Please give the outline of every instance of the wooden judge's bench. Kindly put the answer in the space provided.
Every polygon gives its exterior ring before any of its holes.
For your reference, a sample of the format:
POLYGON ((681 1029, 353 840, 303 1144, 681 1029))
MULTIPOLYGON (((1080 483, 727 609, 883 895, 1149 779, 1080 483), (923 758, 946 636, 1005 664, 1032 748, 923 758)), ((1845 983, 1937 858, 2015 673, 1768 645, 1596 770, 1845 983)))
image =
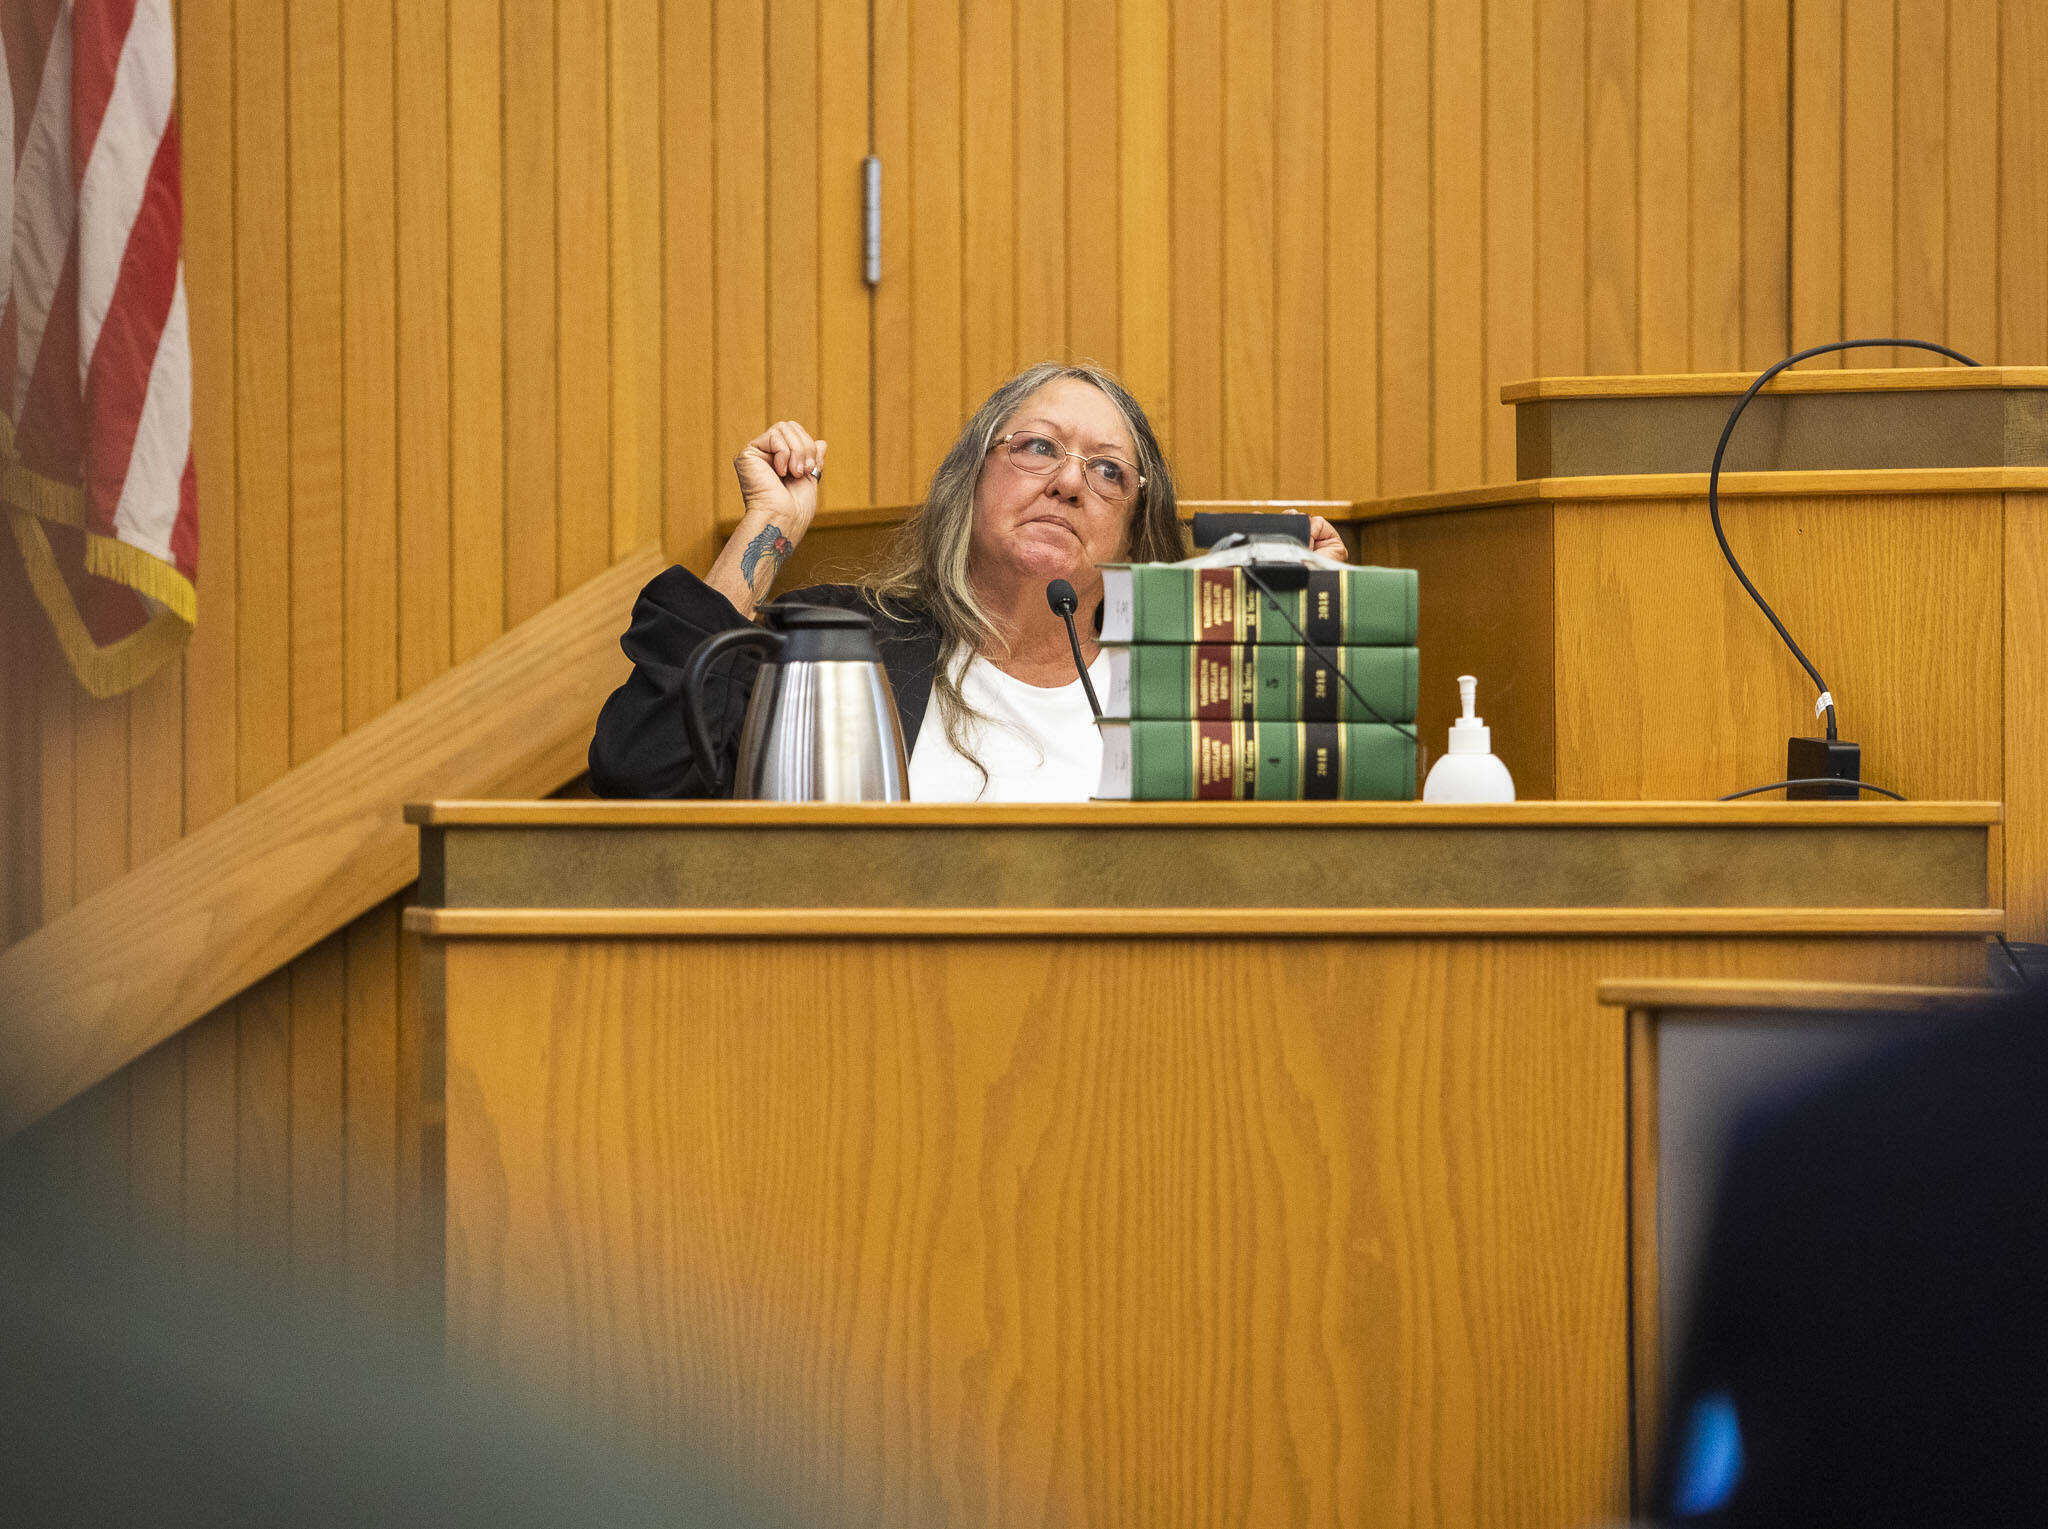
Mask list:
POLYGON ((445 1063, 445 1236, 448 1350, 460 1371, 569 1391, 597 1422, 672 1449, 723 1448, 858 1523, 1589 1523, 1626 1512, 1632 1454, 1626 1030, 1597 997, 1602 978, 1773 978, 1976 985, 1995 930, 1994 805, 1541 803, 1471 809, 1402 804, 1099 805, 1026 809, 541 802, 419 807, 425 1017, 445 1063))

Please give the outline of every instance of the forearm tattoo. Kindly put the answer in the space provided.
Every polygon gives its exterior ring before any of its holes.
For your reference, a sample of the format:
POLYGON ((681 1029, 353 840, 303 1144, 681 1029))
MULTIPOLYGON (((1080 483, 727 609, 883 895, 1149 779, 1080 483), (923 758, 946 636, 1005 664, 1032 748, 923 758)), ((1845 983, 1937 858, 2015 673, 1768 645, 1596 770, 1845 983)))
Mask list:
POLYGON ((741 555, 741 574, 748 587, 756 592, 757 597, 764 594, 772 584, 783 563, 794 549, 794 544, 776 525, 768 524, 746 546, 741 555), (757 580, 756 571, 765 564, 766 579, 757 580))

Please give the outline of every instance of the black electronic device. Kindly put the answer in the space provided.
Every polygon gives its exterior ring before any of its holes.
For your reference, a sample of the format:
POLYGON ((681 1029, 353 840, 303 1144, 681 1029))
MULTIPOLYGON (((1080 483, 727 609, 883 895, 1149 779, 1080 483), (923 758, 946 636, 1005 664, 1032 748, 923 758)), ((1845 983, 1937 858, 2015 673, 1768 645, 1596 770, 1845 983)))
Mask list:
POLYGON ((1793 737, 1788 740, 1786 776, 1791 783, 1786 788, 1787 799, 1858 799, 1860 795, 1860 745, 1835 738, 1793 737))
POLYGON ((1236 534, 1251 538, 1279 537, 1297 541, 1304 546, 1311 545, 1311 517, 1297 513, 1243 513, 1199 512, 1192 517, 1192 541, 1197 548, 1212 547, 1229 535, 1236 534))

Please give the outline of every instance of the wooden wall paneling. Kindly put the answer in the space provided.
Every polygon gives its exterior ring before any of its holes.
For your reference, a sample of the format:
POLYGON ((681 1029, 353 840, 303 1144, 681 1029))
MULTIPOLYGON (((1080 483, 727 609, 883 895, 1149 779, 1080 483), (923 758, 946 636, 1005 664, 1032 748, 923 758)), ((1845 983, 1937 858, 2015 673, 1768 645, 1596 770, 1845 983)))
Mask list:
POLYGON ((1126 125, 1118 57, 1122 0, 1111 3, 1068 3, 1065 14, 1064 107, 1065 164, 1063 221, 1065 230, 1066 353, 1121 372, 1124 364, 1120 351, 1120 244, 1121 210, 1120 141, 1126 125))
POLYGON ((713 108, 713 46, 711 0, 665 5, 662 18, 663 288, 663 499, 661 541, 666 554, 690 567, 708 568, 719 542, 713 522, 720 495, 732 492, 726 462, 739 443, 727 446, 719 439, 713 350, 716 330, 713 108))
MULTIPOLYGON (((504 331, 505 287, 503 29, 502 0, 450 0, 448 82, 450 323, 450 660, 460 664, 500 634, 506 624, 505 362, 504 331)), ((649 123, 635 123, 651 153, 660 152, 649 123)), ((640 340, 645 347, 659 344, 658 326, 646 324, 640 340)), ((648 45, 646 68, 656 67, 656 52, 648 45)), ((657 238, 650 238, 649 260, 659 255, 657 238)))
POLYGON ((768 203, 764 190, 768 185, 766 30, 763 0, 736 0, 718 7, 715 20, 715 283, 717 310, 713 357, 716 372, 719 449, 727 460, 774 421, 769 412, 767 239, 768 203))
POLYGON ((1636 371, 1640 365, 1639 211, 1637 171, 1640 160, 1640 20, 1637 0, 1588 0, 1586 227, 1587 231, 1587 360, 1591 372, 1604 375, 1636 371))
MULTIPOLYGON (((185 674, 183 657, 173 660, 129 694, 127 757, 128 866, 136 866, 176 841, 183 831, 185 674)), ((4 938, 4 913, 0 913, 0 938, 4 938)))
POLYGON ((1172 331, 1171 430, 1164 444, 1175 462, 1179 493, 1192 499, 1223 494, 1224 374, 1221 315, 1223 300, 1223 123, 1223 0, 1177 0, 1171 20, 1171 327, 1172 331))
MULTIPOLYGON (((1896 173, 1898 138, 1895 42, 1898 22, 1896 0, 1868 0, 1843 10, 1842 73, 1842 338, 1894 335, 1896 330, 1896 173)), ((1849 354, 1842 363, 1856 368, 1901 364, 1899 352, 1870 349, 1849 354)))
POLYGON ((1691 140, 1694 76, 1692 49, 1695 0, 1669 0, 1640 6, 1637 184, 1637 367, 1644 372, 1689 371, 1695 159, 1691 140))
POLYGON ((1326 124, 1325 271, 1327 281, 1325 359, 1326 369, 1327 470, 1330 492, 1340 496, 1374 497, 1379 491, 1379 134, 1377 99, 1379 31, 1378 0, 1361 0, 1326 8, 1327 57, 1323 80, 1326 124))
POLYGON ((819 219, 822 215, 819 168, 819 15, 816 0, 779 0, 768 7, 766 22, 766 132, 767 174, 765 183, 767 275, 767 408, 758 429, 785 417, 800 422, 815 435, 820 434, 820 306, 819 219))
MULTIPOLYGON (((1720 563, 1699 501, 1565 504, 1556 511, 1558 795, 1565 798, 1695 799, 1782 779, 1786 737, 1813 732, 1812 687, 1769 626, 1720 563)), ((1862 744, 1864 778, 1917 799, 1998 800, 2002 793, 1999 729, 1998 602, 2002 564, 1996 495, 1743 500, 1723 505, 1729 536, 1753 578, 1827 678, 1840 704, 1843 735, 1862 744), (1827 548, 1826 577, 1815 577, 1814 548, 1827 548)))
POLYGON ((185 1229, 186 1105, 185 1035, 171 1037, 127 1068, 129 1112, 126 1137, 129 1149, 127 1198, 132 1229, 132 1243, 140 1259, 156 1270, 176 1270, 183 1262, 185 1229))
POLYGON ((2007 495, 2004 512, 2003 706, 2003 796, 2008 814, 2003 836, 2007 930, 2012 939, 2048 942, 2048 773, 2041 766, 2048 753, 2048 695, 2039 679, 2048 669, 2048 495, 2007 495))
POLYGON ((1586 323, 1588 234, 1584 213, 1587 179, 1587 0, 1540 0, 1537 46, 1537 196, 1536 371, 1543 375, 1578 375, 1587 371, 1586 323))
POLYGON ((82 900, 121 877, 128 868, 129 791, 129 695, 98 701, 78 689, 72 698, 73 753, 69 784, 73 794, 73 899, 82 900))
POLYGON ((909 4, 878 3, 875 30, 873 146, 884 162, 884 279, 874 295, 874 480, 876 503, 915 503, 978 397, 971 397, 966 375, 964 108, 967 74, 961 8, 944 0, 909 0, 909 4), (906 231, 893 258, 889 245, 891 227, 906 231), (891 156, 905 171, 891 177, 891 156), (912 75, 912 37, 919 66, 912 75))
MULTIPOLYGON (((1801 0, 1790 9, 1792 30, 1790 102, 1791 146, 1789 157, 1791 224, 1789 244, 1790 326, 1785 352, 1842 337, 1843 88, 1841 42, 1844 0, 1801 0)), ((1815 358, 1807 366, 1840 367, 1839 353, 1815 358)))
POLYGON ((395 61, 392 7, 349 4, 341 19, 342 349, 343 550, 341 559, 344 725, 358 727, 391 705, 398 697, 397 362, 397 254, 395 61))
POLYGON ((439 983, 439 961, 424 959, 419 938, 397 932, 398 979, 396 1008, 394 1114, 397 1128, 395 1260, 399 1301, 396 1320, 402 1330, 438 1344, 444 1285, 442 1274, 442 1158, 445 1151, 444 1033, 440 1025, 429 1031, 423 1021, 423 982, 439 983))
POLYGON ((658 534, 660 520, 662 383, 661 194, 659 0, 615 0, 608 11, 605 106, 609 132, 606 176, 610 189, 610 251, 609 377, 611 533, 607 565, 645 545, 658 534))
POLYGON ((238 1107, 238 999, 197 1020, 178 1037, 184 1047, 184 1149, 183 1162, 184 1276, 202 1288, 221 1289, 232 1281, 237 1259, 238 1107))
POLYGON ((2048 10, 2027 0, 2005 0, 2000 12, 1998 295, 2000 360, 2009 364, 2034 364, 2048 359, 2048 100, 2037 86, 2048 70, 2048 10))
POLYGON ((502 69, 504 140, 504 366, 505 622, 508 629, 536 613, 555 598, 558 585, 558 496, 556 112, 555 22, 552 6, 515 3, 504 7, 502 69))
POLYGON ((291 1289, 303 1309, 328 1314, 338 1310, 344 1289, 346 1116, 349 1102, 345 1072, 346 978, 346 930, 330 935, 290 965, 289 1128, 288 1216, 291 1289))
POLYGON ((1097 60, 1097 91, 1114 91, 1119 110, 1116 160, 1108 169, 1118 186, 1114 279, 1117 285, 1117 357, 1120 373, 1165 440, 1172 436, 1172 175, 1161 170, 1171 165, 1172 101, 1171 0, 1120 0, 1112 52, 1097 60))
POLYGON ((451 659, 450 584, 449 323, 448 0, 409 0, 395 9, 396 66, 398 343, 399 673, 401 694, 409 694, 448 668, 451 659))
POLYGON ((183 781, 182 828, 189 833, 233 806, 238 799, 238 456, 236 448, 239 352, 236 330, 234 112, 235 31, 230 0, 181 0, 179 11, 180 123, 184 253, 193 373, 192 429, 196 480, 202 516, 197 585, 201 616, 184 654, 183 781))
POLYGON ((293 0, 286 27, 288 66, 290 494, 289 508, 290 758, 302 761, 341 735, 345 725, 343 662, 343 495, 342 62, 339 0, 293 0))
MULTIPOLYGON (((818 414, 813 430, 828 443, 828 472, 819 489, 825 506, 874 503, 875 356, 880 348, 878 294, 871 295, 863 279, 862 162, 869 149, 870 79, 869 18, 864 8, 828 3, 819 8, 815 41, 818 100, 816 232, 818 272, 818 414)), ((895 303, 891 341, 902 372, 896 386, 908 389, 908 321, 911 274, 905 262, 913 238, 906 193, 913 174, 908 144, 907 118, 898 99, 893 161, 884 160, 884 184, 897 181, 897 220, 884 222, 884 261, 894 255, 898 269, 890 291, 895 303)), ((908 455, 908 409, 899 404, 892 428, 907 438, 897 449, 908 455)))
POLYGON ((1536 375, 1536 161, 1536 7, 1527 0, 1488 0, 1484 16, 1484 364, 1479 402, 1483 420, 1484 453, 1479 482, 1508 482, 1515 478, 1515 412, 1499 400, 1501 385, 1536 375))
POLYGON ((1430 298, 1432 271, 1432 197, 1430 15, 1425 7, 1389 3, 1380 10, 1380 338, 1379 375, 1380 493, 1390 495, 1424 491, 1432 486, 1432 319, 1430 298))
POLYGON ((1761 369, 1787 352, 1790 291, 1789 279, 1790 223, 1788 209, 1791 139, 1791 0, 1742 0, 1742 186, 1740 196, 1743 230, 1741 367, 1761 369))
POLYGON ((1432 311, 1432 483, 1482 482, 1485 469, 1484 323, 1486 314, 1484 255, 1484 33, 1482 0, 1433 0, 1431 64, 1432 311))
MULTIPOLYGON (((1896 99, 1895 320, 1904 337, 1940 339, 1946 330, 1947 120, 1948 6, 1908 0, 1899 6, 1897 24, 1896 99)), ((1854 151, 1845 135, 1845 154, 1854 151)))
POLYGON ((234 1210, 237 1284, 246 1291, 275 1294, 290 1290, 291 1104, 291 973, 288 965, 251 987, 236 1000, 235 1153, 234 1210))
POLYGON ((610 565, 612 534, 612 493, 610 481, 610 229, 607 151, 607 0, 557 0, 555 62, 557 249, 555 317, 558 335, 557 375, 559 543, 556 594, 566 593, 610 565))
POLYGON ((240 0, 234 11, 235 212, 236 470, 236 614, 238 653, 238 798, 251 795, 283 774, 290 763, 290 497, 288 251, 289 182, 284 0, 240 0))
POLYGON ((1277 337, 1275 327, 1275 7, 1270 0, 1228 0, 1224 14, 1224 186, 1223 290, 1220 317, 1223 334, 1223 492, 1226 497, 1258 497, 1276 483, 1275 388, 1277 337))
POLYGON ((1327 179, 1326 6, 1318 0, 1300 0, 1273 10, 1272 136, 1273 464, 1268 493, 1314 497, 1332 492, 1327 460, 1331 423, 1326 399, 1329 271, 1327 179))
POLYGON ((42 647, 36 695, 38 704, 39 776, 37 783, 40 910, 35 923, 44 925, 76 903, 75 817, 76 791, 74 697, 80 695, 54 642, 42 647))
POLYGON ((343 1226, 347 1310, 359 1323, 388 1329, 394 1323, 398 1281, 399 1114, 398 1109, 399 958, 398 907, 395 901, 382 904, 350 924, 345 937, 346 995, 343 1086, 346 1097, 343 1226))
POLYGON ((1998 311, 2000 0, 1952 0, 1949 7, 1946 140, 1947 185, 1945 266, 1946 314, 1942 329, 1947 343, 1980 360, 2000 360, 1998 311))
POLYGON ((1013 0, 963 0, 961 32, 961 136, 963 400, 970 409, 1017 368, 1019 331, 1017 308, 1017 133, 1015 80, 1027 63, 1019 59, 1013 0))
POLYGON ((18 559, 0 556, 0 714, 8 724, 0 734, 0 949, 23 937, 41 922, 41 848, 40 844, 41 706, 38 690, 44 639, 40 614, 18 559))
MULTIPOLYGON (((1689 310, 1688 369, 1733 370, 1741 368, 1745 293, 1744 114, 1743 0, 1693 0, 1691 23, 1690 138, 1691 279, 1687 300, 1689 310)), ((1782 241, 1782 216, 1776 224, 1782 241)))
POLYGON ((1013 24, 1011 92, 991 91, 1014 115, 1009 136, 1013 161, 1008 174, 1014 197, 1013 241, 1009 264, 1014 274, 1015 342, 1011 361, 998 375, 1047 359, 1063 360, 1069 357, 1067 270, 1069 150, 1067 135, 1066 19, 1064 0, 1010 0, 1013 24))

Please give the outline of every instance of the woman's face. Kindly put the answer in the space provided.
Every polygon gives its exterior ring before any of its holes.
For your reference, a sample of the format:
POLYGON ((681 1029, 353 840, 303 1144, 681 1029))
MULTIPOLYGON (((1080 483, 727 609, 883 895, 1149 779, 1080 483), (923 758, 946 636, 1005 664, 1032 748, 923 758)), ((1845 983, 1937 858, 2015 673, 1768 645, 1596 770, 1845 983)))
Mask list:
MULTIPOLYGON (((1093 580, 1095 563, 1118 560, 1125 552, 1128 526, 1137 504, 1134 466, 1131 496, 1119 502, 1091 487, 1081 459, 1065 455, 1050 474, 1036 474, 1013 462, 1007 448, 998 446, 985 459, 977 488, 969 567, 986 575, 1007 572, 1035 580, 1093 580)), ((1029 394, 997 436, 1023 431, 1046 437, 1081 457, 1110 456, 1135 465, 1138 455, 1129 428, 1113 401, 1090 382, 1062 377, 1029 394)))

